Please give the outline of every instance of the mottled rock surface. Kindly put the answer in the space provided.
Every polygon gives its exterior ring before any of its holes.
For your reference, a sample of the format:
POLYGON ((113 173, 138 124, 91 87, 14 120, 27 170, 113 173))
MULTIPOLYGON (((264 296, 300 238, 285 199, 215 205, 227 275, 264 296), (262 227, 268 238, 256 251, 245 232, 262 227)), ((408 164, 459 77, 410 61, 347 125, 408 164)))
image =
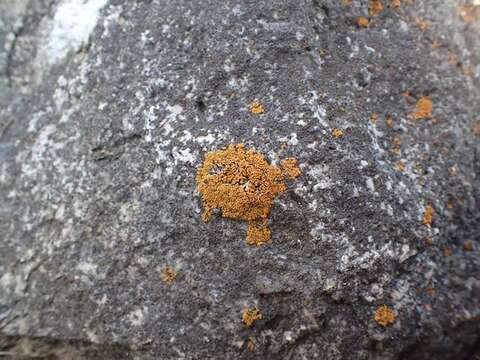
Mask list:
POLYGON ((368 0, 129 0, 0 0, 0 357, 56 359, 479 359, 480 353, 480 5, 477 0, 422 0, 382 1, 384 8, 377 16, 370 16, 368 0), (297 159, 302 173, 274 203, 270 218, 271 242, 258 248, 245 244, 246 224, 217 217, 207 224, 201 220, 201 202, 195 188, 195 173, 205 153, 231 143, 242 143, 264 154, 272 165, 289 156, 297 159), (432 116, 413 121, 412 113, 421 97, 428 97, 433 103, 432 116), (384 304, 395 312, 395 321, 385 328, 374 320, 375 311, 384 304), (243 309, 257 307, 263 316, 248 329, 241 323, 243 309), (264 114, 251 113, 249 107, 255 100, 264 106, 264 114), (356 24, 361 15, 371 20, 367 29, 356 24), (431 223, 423 216, 430 205, 434 211, 431 223), (165 269, 176 272, 176 277, 166 277, 165 269))

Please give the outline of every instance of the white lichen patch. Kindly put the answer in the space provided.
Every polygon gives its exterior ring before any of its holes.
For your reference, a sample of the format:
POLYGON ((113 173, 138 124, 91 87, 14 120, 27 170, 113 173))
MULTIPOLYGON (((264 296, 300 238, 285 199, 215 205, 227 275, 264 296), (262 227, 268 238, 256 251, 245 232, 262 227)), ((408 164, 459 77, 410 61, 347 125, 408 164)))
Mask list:
POLYGON ((134 310, 127 315, 127 319, 129 323, 133 326, 137 327, 141 326, 144 322, 146 309, 144 307, 142 308, 138 308, 134 310))
POLYGON ((48 30, 48 34, 45 41, 40 48, 38 61, 43 64, 53 65, 61 61, 71 53, 77 51, 88 43, 90 35, 95 27, 101 10, 108 0, 62 0, 56 10, 53 19, 47 26, 48 30))

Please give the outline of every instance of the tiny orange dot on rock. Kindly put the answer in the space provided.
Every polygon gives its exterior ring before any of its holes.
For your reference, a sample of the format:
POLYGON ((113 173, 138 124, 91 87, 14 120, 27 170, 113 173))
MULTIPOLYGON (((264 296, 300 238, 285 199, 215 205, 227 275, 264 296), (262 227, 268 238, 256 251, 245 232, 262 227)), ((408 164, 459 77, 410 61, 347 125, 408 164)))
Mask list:
POLYGON ((380 325, 384 327, 388 326, 394 323, 396 318, 396 316, 394 312, 389 307, 385 305, 380 305, 376 310, 374 318, 376 322, 380 325))
POLYGON ((359 17, 357 20, 357 25, 360 27, 367 28, 369 25, 369 19, 368 19, 365 17, 359 17))
POLYGON ((474 248, 473 241, 469 240, 464 242, 463 247, 464 251, 470 252, 473 251, 474 248))
POLYGON ((341 129, 335 128, 333 129, 332 130, 332 135, 336 138, 338 138, 343 137, 344 133, 341 129))
POLYGON ((250 106, 250 112, 254 114, 262 114, 264 113, 264 109, 263 105, 259 102, 258 101, 254 101, 250 106))

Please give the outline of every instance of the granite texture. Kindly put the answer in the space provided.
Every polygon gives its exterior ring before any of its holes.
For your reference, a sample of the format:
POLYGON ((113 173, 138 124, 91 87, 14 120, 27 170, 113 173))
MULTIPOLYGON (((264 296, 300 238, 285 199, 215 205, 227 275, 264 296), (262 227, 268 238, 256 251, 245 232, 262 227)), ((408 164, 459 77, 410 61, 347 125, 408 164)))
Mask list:
POLYGON ((131 0, 0 0, 0 358, 23 359, 480 359, 480 6, 476 0, 402 0, 398 9, 388 0, 379 16, 369 17, 367 0, 131 0), (298 160, 302 173, 274 203, 270 218, 271 242, 258 248, 245 244, 246 223, 216 217, 207 224, 201 220, 202 207, 194 176, 205 153, 232 143, 242 143, 264 154, 273 165, 290 156, 298 160), (427 119, 414 121, 410 115, 423 95, 433 100, 433 115, 427 119), (397 314, 392 326, 382 327, 374 319, 375 310, 384 303, 397 314), (244 307, 260 309, 263 318, 247 328, 240 322, 244 307), (162 281, 162 272, 168 266, 176 272, 175 282, 162 281), (248 108, 256 100, 264 106, 264 114, 252 114, 248 108), (429 204, 435 210, 430 227, 422 221, 429 204), (371 19, 368 29, 356 25, 360 15, 371 19), (342 130, 344 136, 333 136, 334 129, 342 130))

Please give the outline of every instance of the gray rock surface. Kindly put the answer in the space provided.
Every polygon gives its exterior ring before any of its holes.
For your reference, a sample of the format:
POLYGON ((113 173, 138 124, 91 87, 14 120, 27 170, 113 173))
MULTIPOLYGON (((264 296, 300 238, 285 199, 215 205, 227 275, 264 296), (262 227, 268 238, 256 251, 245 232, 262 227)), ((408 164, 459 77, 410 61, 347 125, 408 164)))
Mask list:
POLYGON ((475 18, 476 9, 458 10, 467 1, 447 0, 402 1, 399 9, 384 0, 385 9, 364 29, 355 24, 358 16, 368 16, 368 1, 306 0, 62 0, 0 1, 0 357, 22 359, 480 359, 480 20, 475 18), (217 217, 206 225, 201 219, 202 204, 195 188, 195 173, 205 153, 231 143, 243 143, 265 154, 272 164, 288 156, 297 159, 303 172, 275 202, 271 216, 272 242, 257 249, 245 243, 246 224, 217 217), (415 122, 409 117, 422 95, 433 101, 433 117, 415 122), (374 321, 375 310, 386 303, 398 316, 392 326, 382 327, 374 321), (240 320, 244 307, 258 306, 264 318, 246 329, 240 320), (165 265, 174 268, 178 276, 171 285, 160 280, 165 265), (266 107, 263 115, 250 114, 248 107, 256 99, 266 107), (429 203, 435 210, 431 228, 421 222, 429 203), (343 137, 332 137, 334 127, 343 130, 343 137))

